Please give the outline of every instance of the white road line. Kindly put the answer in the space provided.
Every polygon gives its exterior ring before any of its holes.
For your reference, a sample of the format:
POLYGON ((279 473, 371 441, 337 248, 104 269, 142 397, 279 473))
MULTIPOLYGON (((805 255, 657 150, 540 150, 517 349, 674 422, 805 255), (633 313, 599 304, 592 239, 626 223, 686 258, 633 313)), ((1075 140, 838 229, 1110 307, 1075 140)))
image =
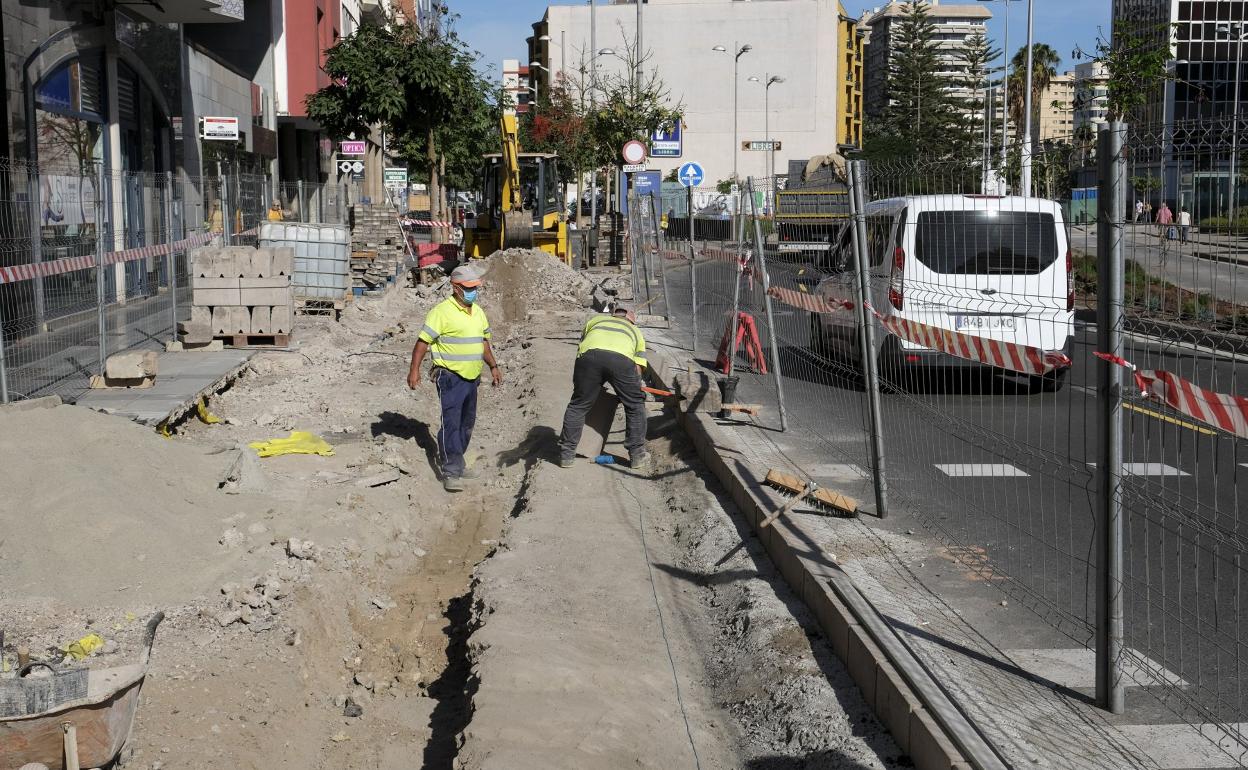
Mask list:
MULTIPOLYGON (((1151 462, 1141 463, 1123 463, 1122 468, 1123 475, 1148 476, 1188 477, 1190 474, 1167 464, 1151 462)), ((1095 468, 1097 463, 1088 463, 1089 467, 1095 468)))
POLYGON ((936 468, 950 477, 1028 477, 1028 474, 1015 466, 1007 464, 954 463, 956 464, 935 464, 936 468))
MULTIPOLYGON (((1040 678, 1071 689, 1095 689, 1095 652, 1085 648, 1062 649, 1058 648, 1006 650, 1006 654, 1021 668, 1040 678)), ((1176 674, 1134 649, 1122 658, 1124 679, 1127 686, 1149 686, 1154 684, 1185 688, 1189 684, 1176 674)))
POLYGON ((1123 725, 1118 727, 1119 732, 1160 768, 1186 768, 1193 770, 1231 767, 1237 764, 1236 758, 1246 758, 1242 744, 1248 743, 1248 723, 1232 723, 1225 728, 1215 724, 1167 724, 1123 725))

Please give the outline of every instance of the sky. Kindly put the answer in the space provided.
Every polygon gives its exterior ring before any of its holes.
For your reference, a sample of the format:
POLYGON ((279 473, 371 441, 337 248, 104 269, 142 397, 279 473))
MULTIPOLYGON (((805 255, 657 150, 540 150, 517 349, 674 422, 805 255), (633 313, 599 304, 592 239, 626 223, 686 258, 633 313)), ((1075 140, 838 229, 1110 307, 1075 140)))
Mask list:
MULTIPOLYGON (((484 56, 482 71, 493 65, 496 77, 502 58, 520 59, 528 55, 524 39, 531 33, 531 24, 541 19, 549 3, 539 0, 446 0, 452 11, 459 14, 458 30, 463 38, 484 56)), ((1062 72, 1073 67, 1072 52, 1078 45, 1086 51, 1094 50, 1098 27, 1109 33, 1111 0, 1032 0, 1034 4, 1034 40, 1051 45, 1063 59, 1062 72)), ((1010 24, 1010 48, 1016 51, 1025 43, 1027 0, 1009 2, 1010 24)), ((1002 46, 1002 14, 1006 6, 1004 0, 983 3, 992 11, 994 17, 989 23, 989 35, 998 49, 1002 46)), ((847 12, 856 16, 866 9, 883 5, 888 0, 842 0, 847 12)), ((962 0, 969 4, 977 0, 962 0)))

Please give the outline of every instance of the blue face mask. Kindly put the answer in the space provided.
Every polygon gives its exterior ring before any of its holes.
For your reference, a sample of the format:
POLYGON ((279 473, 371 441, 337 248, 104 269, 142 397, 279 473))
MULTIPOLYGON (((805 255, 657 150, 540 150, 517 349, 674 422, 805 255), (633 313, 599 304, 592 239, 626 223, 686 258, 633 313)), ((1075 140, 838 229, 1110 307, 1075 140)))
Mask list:
POLYGON ((474 288, 475 289, 464 289, 462 295, 463 300, 468 304, 473 304, 477 299, 479 290, 474 288))

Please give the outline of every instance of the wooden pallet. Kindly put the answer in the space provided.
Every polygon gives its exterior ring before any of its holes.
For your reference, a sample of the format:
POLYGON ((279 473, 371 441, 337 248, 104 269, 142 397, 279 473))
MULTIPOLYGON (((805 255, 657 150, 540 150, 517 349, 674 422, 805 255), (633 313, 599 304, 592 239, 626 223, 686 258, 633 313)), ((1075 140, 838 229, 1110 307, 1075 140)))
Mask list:
POLYGON ((316 297, 298 298, 294 300, 295 313, 303 315, 327 315, 333 312, 341 312, 347 304, 351 302, 352 296, 349 289, 340 297, 316 297))
POLYGON ((215 335, 214 339, 220 339, 226 347, 276 347, 283 348, 289 345, 290 333, 280 333, 278 334, 249 334, 215 335))

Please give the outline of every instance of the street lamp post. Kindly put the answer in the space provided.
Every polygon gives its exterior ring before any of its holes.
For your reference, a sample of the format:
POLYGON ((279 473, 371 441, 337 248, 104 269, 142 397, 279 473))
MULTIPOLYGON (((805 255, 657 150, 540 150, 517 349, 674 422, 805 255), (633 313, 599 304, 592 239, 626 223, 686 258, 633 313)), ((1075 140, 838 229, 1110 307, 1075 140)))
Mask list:
POLYGON ((770 177, 774 176, 774 142, 770 134, 769 123, 769 90, 772 85, 785 82, 785 78, 767 73, 762 81, 756 77, 749 77, 748 82, 764 83, 765 95, 765 141, 771 143, 767 153, 765 167, 765 174, 770 177))
POLYGON ((1027 11, 1027 31, 1024 105, 1025 115, 1025 128, 1024 141, 1022 149, 1022 195, 1031 196, 1032 164, 1032 135, 1033 59, 1033 0, 1028 0, 1027 11))
MULTIPOLYGON (((733 165, 733 181, 736 182, 738 178, 738 170, 737 161, 739 148, 738 127, 738 86, 739 58, 753 49, 749 43, 739 46, 734 42, 733 92, 733 147, 732 151, 733 165)), ((723 45, 716 45, 712 50, 718 52, 727 52, 723 45)))
POLYGON ((1241 80, 1243 43, 1245 36, 1245 26, 1243 22, 1220 23, 1217 27, 1218 33, 1230 36, 1233 29, 1237 47, 1235 70, 1233 77, 1234 85, 1232 112, 1233 118, 1228 188, 1228 222, 1233 223, 1237 186, 1238 134, 1240 118, 1240 86, 1241 80))

